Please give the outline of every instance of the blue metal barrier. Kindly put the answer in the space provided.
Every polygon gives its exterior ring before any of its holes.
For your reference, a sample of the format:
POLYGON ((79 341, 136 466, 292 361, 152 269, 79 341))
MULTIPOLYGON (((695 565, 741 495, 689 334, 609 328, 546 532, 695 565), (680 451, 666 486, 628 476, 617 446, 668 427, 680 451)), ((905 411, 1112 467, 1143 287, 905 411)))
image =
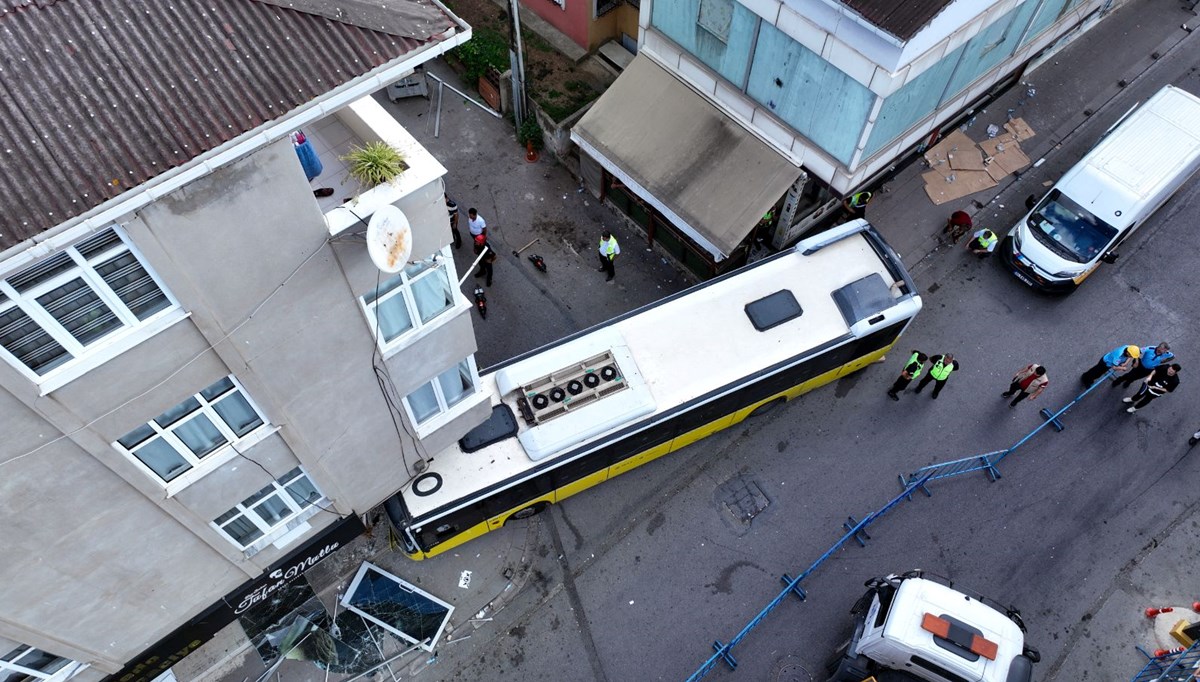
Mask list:
POLYGON ((719 660, 723 660, 732 669, 736 669, 738 663, 732 654, 732 648, 736 645, 773 610, 791 593, 803 601, 807 596, 800 583, 853 538, 861 545, 865 544, 862 538, 865 534, 865 528, 888 512, 902 501, 910 499, 913 492, 928 482, 928 478, 918 480, 883 507, 867 516, 863 520, 844 525, 848 530, 835 544, 802 573, 793 578, 785 573, 780 578, 787 586, 739 632, 728 643, 722 644, 719 640, 712 643, 715 653, 694 673, 688 678, 688 682, 694 682, 702 678, 713 669, 719 660))
MULTIPOLYGON (((862 547, 869 538, 864 529, 904 500, 910 500, 914 492, 921 491, 927 496, 932 496, 926 485, 931 481, 983 470, 993 482, 1001 477, 996 465, 1048 425, 1053 425, 1058 432, 1065 428, 1059 418, 1098 386, 1113 378, 1115 373, 1110 369, 1098 380, 1053 415, 1047 410, 1040 411, 1045 421, 1008 449, 974 455, 966 458, 933 464, 899 477, 903 491, 881 508, 859 521, 850 516, 842 526, 847 532, 805 571, 793 579, 785 573, 781 578, 787 586, 740 631, 727 643, 713 642, 714 654, 695 672, 688 678, 688 682, 696 682, 708 674, 721 659, 732 669, 737 669, 737 661, 732 654, 732 648, 739 643, 759 624, 791 593, 802 601, 808 596, 799 584, 852 538, 862 547)), ((1163 677, 1163 682, 1187 679, 1163 677)), ((1155 679, 1138 677, 1131 682, 1155 679)))
POLYGON ((1179 650, 1159 656, 1153 656, 1137 646, 1137 650, 1149 659, 1141 671, 1131 679, 1131 682, 1195 682, 1197 669, 1200 664, 1200 641, 1188 648, 1179 650))
MULTIPOLYGON (((915 481, 928 476, 929 480, 941 479, 981 470, 985 471, 992 482, 1001 478, 997 464, 1031 439, 1047 426, 1053 426, 1056 431, 1061 432, 1065 427, 1059 418, 1085 396, 1114 377, 1114 372, 1110 370, 1057 412, 1052 413, 1046 409, 1039 411, 1045 421, 1010 447, 1004 450, 990 452, 950 461, 937 463, 923 467, 908 475, 900 475, 899 479, 902 487, 907 488, 915 481)), ((928 496, 930 492, 924 485, 919 489, 928 496)))

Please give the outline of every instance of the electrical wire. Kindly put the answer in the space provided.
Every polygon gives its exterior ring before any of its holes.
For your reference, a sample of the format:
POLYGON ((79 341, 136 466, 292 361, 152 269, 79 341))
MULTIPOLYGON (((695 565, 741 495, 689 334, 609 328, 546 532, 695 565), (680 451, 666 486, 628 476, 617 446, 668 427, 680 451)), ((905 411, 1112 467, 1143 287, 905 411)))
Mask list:
MULTIPOLYGON (((238 456, 255 465, 270 477, 271 482, 277 482, 279 477, 274 475, 259 462, 251 458, 247 455, 239 451, 235 447, 234 451, 238 456)), ((340 518, 344 516, 331 508, 323 506, 315 502, 310 505, 320 510, 334 515, 340 518)), ((332 504, 332 499, 328 501, 332 504)), ((307 477, 307 472, 304 473, 307 477)))
MULTIPOLYGON (((407 487, 421 471, 414 474, 409 465, 409 455, 406 449, 406 434, 418 448, 417 459, 423 463, 426 458, 420 451, 419 439, 410 431, 398 405, 399 397, 390 370, 384 361, 379 344, 380 322, 378 303, 382 281, 382 272, 377 270, 377 279, 374 292, 373 329, 371 367, 397 436, 400 448, 401 460, 409 478, 402 484, 401 488, 407 487)), ((335 259, 344 278, 349 282, 349 278, 339 259, 335 259)), ((346 206, 347 211, 361 222, 366 223, 364 219, 346 206)))

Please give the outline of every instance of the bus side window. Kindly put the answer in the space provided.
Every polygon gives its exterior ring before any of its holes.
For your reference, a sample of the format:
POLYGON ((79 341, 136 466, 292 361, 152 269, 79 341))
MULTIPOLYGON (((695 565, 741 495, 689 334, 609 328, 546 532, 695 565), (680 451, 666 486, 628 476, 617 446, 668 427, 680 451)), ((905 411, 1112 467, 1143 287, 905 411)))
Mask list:
POLYGON ((525 503, 554 489, 550 477, 550 472, 544 472, 530 479, 493 494, 484 501, 483 518, 489 519, 516 508, 522 507, 525 503))
POLYGON ((424 523, 417 534, 417 538, 423 549, 427 550, 453 537, 481 521, 483 502, 477 502, 446 516, 424 523))
POLYGON ((877 330, 860 339, 854 344, 854 357, 861 357, 884 348, 896 339, 904 323, 900 323, 877 330))

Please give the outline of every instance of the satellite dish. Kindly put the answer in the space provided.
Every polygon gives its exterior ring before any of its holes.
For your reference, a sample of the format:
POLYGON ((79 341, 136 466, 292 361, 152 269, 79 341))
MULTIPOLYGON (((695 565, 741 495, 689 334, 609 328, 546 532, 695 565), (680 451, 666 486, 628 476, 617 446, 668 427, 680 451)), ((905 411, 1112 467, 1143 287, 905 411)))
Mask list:
POLYGON ((382 271, 388 273, 399 273, 407 264, 412 250, 412 233, 409 221, 400 209, 391 205, 387 205, 377 210, 370 218, 366 234, 368 253, 374 264, 382 271))

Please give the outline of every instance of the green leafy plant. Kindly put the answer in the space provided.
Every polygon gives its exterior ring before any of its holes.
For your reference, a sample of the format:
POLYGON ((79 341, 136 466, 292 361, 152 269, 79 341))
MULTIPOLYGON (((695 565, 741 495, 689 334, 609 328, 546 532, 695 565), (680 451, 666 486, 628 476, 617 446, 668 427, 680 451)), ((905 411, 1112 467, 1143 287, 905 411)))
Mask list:
POLYGON ((492 70, 502 72, 509 67, 508 44, 506 38, 493 29, 479 28, 474 31, 470 40, 450 51, 450 55, 458 59, 465 69, 464 76, 468 82, 473 83, 492 70))
POLYGON ((349 153, 340 158, 349 163, 349 173, 362 185, 367 188, 392 181, 401 175, 408 167, 400 151, 385 142, 375 140, 360 147, 352 147, 349 153))
POLYGON ((525 146, 528 142, 532 142, 533 149, 540 150, 543 146, 543 132, 535 116, 531 115, 527 115, 517 132, 520 145, 525 146))

